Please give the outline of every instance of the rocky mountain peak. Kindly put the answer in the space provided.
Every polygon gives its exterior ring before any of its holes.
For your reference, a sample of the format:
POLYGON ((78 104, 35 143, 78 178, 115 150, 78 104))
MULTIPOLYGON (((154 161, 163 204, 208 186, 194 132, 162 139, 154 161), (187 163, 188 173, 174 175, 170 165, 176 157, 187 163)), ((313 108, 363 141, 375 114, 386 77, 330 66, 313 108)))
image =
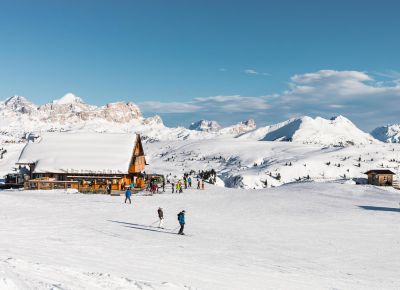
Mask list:
POLYGON ((22 114, 30 113, 38 108, 31 102, 26 98, 22 96, 19 96, 15 95, 5 100, 4 105, 8 108, 15 112, 24 113, 22 114))
POLYGON ((204 120, 200 120, 196 122, 193 122, 189 127, 190 130, 193 130, 207 132, 216 132, 220 130, 221 128, 221 127, 218 122, 214 121, 204 120))

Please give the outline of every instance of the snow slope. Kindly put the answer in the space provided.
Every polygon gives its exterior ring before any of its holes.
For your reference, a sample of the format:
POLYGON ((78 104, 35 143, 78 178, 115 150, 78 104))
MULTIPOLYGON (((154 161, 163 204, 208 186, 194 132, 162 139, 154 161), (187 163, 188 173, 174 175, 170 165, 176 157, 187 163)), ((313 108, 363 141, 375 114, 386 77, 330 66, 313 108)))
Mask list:
POLYGON ((304 183, 256 191, 219 188, 207 185, 204 191, 190 189, 180 195, 166 194, 151 196, 134 196, 132 205, 123 204, 123 197, 75 194, 53 191, 0 191, 0 229, 4 238, 0 239, 0 289, 205 289, 231 290, 304 289, 399 289, 400 247, 399 211, 398 206, 400 196, 398 191, 367 186, 327 183, 304 183), (187 211, 186 237, 170 234, 177 231, 176 213, 183 209, 187 211), (155 228, 158 206, 164 207, 166 231, 155 228))
POLYGON ((276 186, 297 181, 312 180, 324 182, 333 180, 366 178, 365 171, 376 168, 388 168, 396 172, 400 164, 400 144, 377 143, 365 145, 358 145, 342 147, 327 147, 316 144, 304 144, 296 142, 287 142, 255 141, 236 138, 219 138, 208 140, 194 140, 161 142, 144 144, 148 163, 147 172, 161 172, 167 167, 172 176, 181 176, 184 172, 215 169, 222 184, 228 187, 240 187, 249 189, 276 186), (278 173, 282 177, 277 180, 278 173))
POLYGON ((368 144, 377 142, 373 137, 357 128, 350 120, 342 116, 335 117, 329 120, 319 117, 313 118, 307 116, 299 118, 291 119, 284 122, 258 129, 244 134, 237 138, 266 141, 290 141, 308 144, 316 144, 340 146, 359 144, 368 144))
POLYGON ((371 132, 371 135, 375 138, 381 141, 391 143, 400 143, 400 124, 394 124, 392 125, 388 125, 380 127, 378 127, 371 132))

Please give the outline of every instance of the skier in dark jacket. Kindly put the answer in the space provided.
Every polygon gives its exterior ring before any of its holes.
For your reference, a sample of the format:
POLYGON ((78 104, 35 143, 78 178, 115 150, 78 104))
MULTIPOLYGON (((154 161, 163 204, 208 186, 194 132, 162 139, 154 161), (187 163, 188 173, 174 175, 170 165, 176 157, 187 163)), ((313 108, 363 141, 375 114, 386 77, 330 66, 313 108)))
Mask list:
POLYGON ((125 193, 125 204, 128 200, 131 205, 131 197, 132 193, 130 189, 127 189, 125 193))
POLYGON ((162 228, 163 228, 163 218, 164 220, 163 215, 163 210, 160 206, 157 211, 158 212, 159 222, 159 226, 157 227, 162 228))
POLYGON ((178 220, 180 225, 180 229, 178 233, 178 234, 183 235, 184 235, 183 230, 184 230, 185 220, 185 210, 183 210, 179 213, 178 214, 178 220))

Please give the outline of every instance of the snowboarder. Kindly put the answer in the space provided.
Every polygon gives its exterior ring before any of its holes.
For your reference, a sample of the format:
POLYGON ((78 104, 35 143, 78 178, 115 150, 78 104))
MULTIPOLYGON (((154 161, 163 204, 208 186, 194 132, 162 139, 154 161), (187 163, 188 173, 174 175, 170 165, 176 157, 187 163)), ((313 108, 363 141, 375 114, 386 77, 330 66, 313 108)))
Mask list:
POLYGON ((164 220, 163 215, 163 209, 160 207, 159 206, 157 213, 158 211, 159 222, 159 226, 157 227, 162 228, 163 228, 163 218, 164 220))
POLYGON ((178 233, 178 234, 183 235, 184 235, 183 230, 184 230, 185 220, 185 210, 183 210, 176 216, 178 216, 178 220, 180 225, 180 229, 178 233))
POLYGON ((130 205, 131 203, 131 197, 132 193, 130 189, 127 189, 125 193, 125 204, 128 200, 129 202, 130 205))

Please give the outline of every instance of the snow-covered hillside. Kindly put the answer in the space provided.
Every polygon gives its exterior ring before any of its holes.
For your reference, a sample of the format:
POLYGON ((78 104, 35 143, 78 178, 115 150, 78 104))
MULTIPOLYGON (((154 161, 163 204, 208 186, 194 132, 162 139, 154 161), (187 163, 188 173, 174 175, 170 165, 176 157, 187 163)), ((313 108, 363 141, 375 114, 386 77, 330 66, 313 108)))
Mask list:
POLYGON ((354 182, 365 182, 365 172, 373 168, 388 168, 396 172, 400 164, 400 144, 379 143, 341 147, 327 147, 315 144, 304 144, 296 142, 280 142, 244 140, 239 138, 215 138, 217 139, 203 140, 171 141, 145 144, 145 150, 148 154, 149 172, 160 172, 180 176, 185 172, 216 169, 221 186, 246 188, 250 189, 277 186, 288 183, 313 180, 323 182, 334 180, 348 180, 354 182))
POLYGON ((400 124, 394 124, 392 125, 388 125, 380 127, 378 127, 371 132, 371 135, 375 138, 381 141, 391 143, 400 143, 400 124))
POLYGON ((244 190, 226 189, 207 185, 205 190, 189 189, 179 195, 167 193, 153 196, 133 196, 133 205, 124 204, 121 196, 71 194, 52 191, 0 191, 1 218, 0 225, 3 234, 0 240, 0 289, 38 290, 59 289, 107 289, 198 290, 339 289, 365 290, 370 289, 398 290, 400 286, 398 271, 400 267, 399 193, 389 189, 341 184, 304 183, 250 192, 244 190), (177 212, 186 209, 186 236, 177 236, 177 212), (157 229, 157 210, 160 206, 164 208, 165 229, 157 229))
POLYGON ((319 117, 313 118, 306 116, 303 117, 291 119, 284 122, 269 126, 263 127, 239 136, 238 138, 250 140, 273 141, 289 141, 298 142, 306 144, 316 144, 340 146, 359 144, 368 144, 377 142, 373 137, 357 128, 352 122, 343 116, 339 116, 332 118, 329 120, 319 117))

